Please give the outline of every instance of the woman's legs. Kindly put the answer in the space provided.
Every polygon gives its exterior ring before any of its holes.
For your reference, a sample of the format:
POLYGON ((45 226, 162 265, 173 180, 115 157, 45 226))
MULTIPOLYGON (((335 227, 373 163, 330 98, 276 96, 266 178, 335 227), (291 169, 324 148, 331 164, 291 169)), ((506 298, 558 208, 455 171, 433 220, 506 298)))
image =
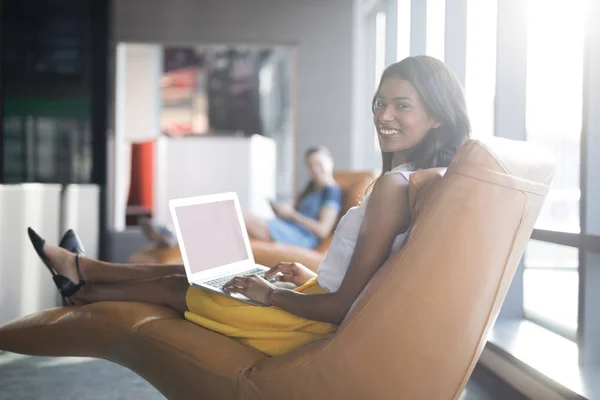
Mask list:
MULTIPOLYGON (((108 263, 79 256, 79 269, 86 284, 71 298, 77 302, 120 301, 134 301, 165 305, 182 313, 186 310, 185 299, 188 284, 183 265, 149 265, 108 263)), ((76 266, 76 259, 75 255, 57 246, 46 244, 43 251, 49 259, 53 268, 57 273, 67 277, 76 285, 80 280, 76 266)))
POLYGON ((269 230, 267 220, 256 215, 248 212, 244 212, 244 219, 247 231, 250 237, 265 241, 272 241, 269 230))
POLYGON ((119 283, 88 283, 74 296, 75 300, 90 303, 105 301, 119 301, 142 302, 166 306, 182 314, 187 310, 186 299, 186 293, 189 286, 185 275, 173 275, 142 281, 131 281, 119 283))
MULTIPOLYGON (((79 262, 80 270, 84 280, 91 283, 120 283, 130 281, 147 280, 159 278, 172 275, 185 275, 185 271, 183 265, 157 264, 152 265, 134 264, 121 264, 104 262, 84 257, 79 257, 79 262)), ((75 264, 75 255, 61 248, 51 245, 47 243, 44 247, 44 252, 50 260, 51 264, 56 271, 70 279, 76 284, 79 280, 75 264)))
POLYGON ((85 281, 97 283, 118 283, 161 278, 174 275, 181 275, 185 277, 185 270, 183 265, 175 264, 121 264, 104 262, 88 258, 80 258, 80 267, 85 281))

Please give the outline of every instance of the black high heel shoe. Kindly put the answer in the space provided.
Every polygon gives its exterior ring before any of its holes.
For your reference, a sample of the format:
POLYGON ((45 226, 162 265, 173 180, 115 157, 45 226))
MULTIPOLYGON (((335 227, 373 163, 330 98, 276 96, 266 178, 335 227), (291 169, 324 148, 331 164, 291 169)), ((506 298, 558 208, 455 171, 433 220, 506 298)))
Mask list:
POLYGON ((58 246, 64 249, 80 256, 85 256, 85 250, 81 240, 74 230, 70 229, 65 232, 65 233, 60 241, 58 246))
POLYGON ((62 297, 63 305, 73 305, 73 301, 69 298, 77 293, 85 283, 80 270, 79 261, 79 254, 75 253, 75 260, 77 273, 80 280, 78 284, 74 284, 70 279, 65 276, 56 273, 52 267, 50 262, 43 250, 46 241, 40 237, 33 229, 28 228, 28 235, 33 246, 37 254, 44 263, 51 273, 55 284, 62 297))

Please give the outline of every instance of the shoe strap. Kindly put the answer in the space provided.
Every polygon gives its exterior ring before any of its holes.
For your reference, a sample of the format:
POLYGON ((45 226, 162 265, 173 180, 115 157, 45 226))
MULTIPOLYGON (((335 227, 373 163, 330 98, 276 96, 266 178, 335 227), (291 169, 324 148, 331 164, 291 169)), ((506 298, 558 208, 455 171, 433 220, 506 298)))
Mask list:
POLYGON ((86 283, 85 282, 82 276, 81 270, 80 269, 79 258, 79 254, 76 254, 75 256, 76 268, 78 274, 79 280, 78 286, 81 286, 86 283))

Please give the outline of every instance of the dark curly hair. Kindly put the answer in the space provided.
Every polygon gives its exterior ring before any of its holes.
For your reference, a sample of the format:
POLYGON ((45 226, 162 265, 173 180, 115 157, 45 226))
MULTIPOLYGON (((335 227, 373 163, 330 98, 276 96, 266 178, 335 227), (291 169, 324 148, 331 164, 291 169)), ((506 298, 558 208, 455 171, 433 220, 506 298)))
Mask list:
MULTIPOLYGON (((317 146, 311 147, 306 150, 304 154, 304 159, 306 160, 313 154, 317 153, 321 154, 333 162, 333 158, 329 149, 325 146, 321 146, 317 146)), ((303 198, 311 192, 315 191, 316 187, 316 183, 311 179, 306 186, 302 191, 297 198, 296 204, 298 205, 303 198)))

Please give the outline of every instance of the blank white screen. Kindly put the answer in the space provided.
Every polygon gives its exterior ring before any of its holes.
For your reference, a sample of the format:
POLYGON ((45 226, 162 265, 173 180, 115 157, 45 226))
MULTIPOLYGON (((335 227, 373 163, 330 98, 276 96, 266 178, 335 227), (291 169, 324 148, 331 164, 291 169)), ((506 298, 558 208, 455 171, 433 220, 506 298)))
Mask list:
POLYGON ((237 214, 234 201, 230 200, 217 201, 217 202, 176 207, 175 209, 183 243, 191 272, 195 273, 236 262, 249 259, 245 246, 240 223, 237 214))

